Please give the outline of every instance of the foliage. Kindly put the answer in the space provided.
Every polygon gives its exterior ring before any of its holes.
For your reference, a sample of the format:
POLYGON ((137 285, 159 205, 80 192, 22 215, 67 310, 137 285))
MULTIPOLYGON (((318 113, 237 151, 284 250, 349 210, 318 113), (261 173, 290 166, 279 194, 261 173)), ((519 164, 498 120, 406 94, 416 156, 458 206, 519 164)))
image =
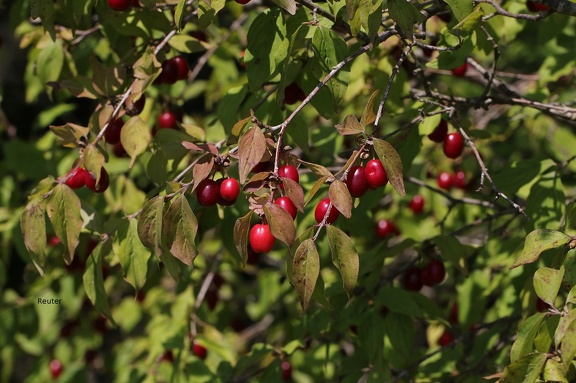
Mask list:
POLYGON ((112 10, 106 0, 17 1, 9 11, 10 28, 25 57, 20 62, 25 94, 12 101, 7 80, 2 89, 0 164, 0 337, 3 381, 47 382, 55 374, 60 381, 150 382, 155 381, 229 382, 328 382, 498 382, 575 381, 576 375, 576 229, 574 132, 574 39, 576 7, 568 0, 445 2, 393 0, 311 2, 307 0, 234 1, 136 1, 125 11, 112 10), (371 189, 350 169, 379 158, 390 185, 371 189), (271 252, 256 255, 249 243, 251 226, 266 223, 276 242, 271 252), (238 179, 243 190, 236 201, 218 200, 217 181, 225 176, 238 179), (428 137, 443 124, 466 143, 462 153, 428 137), (438 259, 443 267, 439 284, 417 281, 438 259), (463 172, 467 178, 445 186, 436 185, 437 174, 463 172), (288 195, 298 211, 296 220, 273 200, 288 195), (425 198, 424 212, 412 211, 408 205, 415 194, 425 198), (298 168, 298 179, 278 171, 287 164, 298 168), (178 122, 173 126, 158 117, 168 110, 178 122), (63 363, 58 374, 48 367, 54 358, 63 363), (173 60, 178 56, 187 64, 182 74, 173 60), (319 214, 315 206, 328 196, 329 202, 319 214), (123 121, 120 133, 111 131, 117 118, 123 121), (394 224, 386 229, 374 229, 384 220, 394 224), (26 112, 35 104, 40 105, 37 116, 26 112), (406 280, 411 272, 416 278, 416 289, 406 280), (29 127, 20 125, 22 117, 31 118, 29 127))

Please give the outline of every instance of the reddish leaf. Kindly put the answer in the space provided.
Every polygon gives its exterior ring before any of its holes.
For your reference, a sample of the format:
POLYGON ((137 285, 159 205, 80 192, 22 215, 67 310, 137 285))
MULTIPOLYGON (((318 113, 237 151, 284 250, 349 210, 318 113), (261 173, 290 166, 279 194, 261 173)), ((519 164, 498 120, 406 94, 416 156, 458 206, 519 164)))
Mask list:
POLYGON ((310 202, 318 191, 325 183, 329 178, 334 178, 331 176, 323 176, 316 182, 310 190, 307 198, 305 204, 306 205, 310 202))
POLYGON ((356 135, 362 133, 365 129, 354 115, 347 115, 343 123, 335 125, 336 130, 338 131, 340 135, 356 135))
POLYGON ((235 223, 233 232, 234 242, 235 246, 239 253, 243 264, 246 264, 248 257, 248 242, 250 227, 250 221, 253 211, 249 211, 246 215, 242 217, 237 219, 235 223))
POLYGON ((331 178, 332 174, 329 170, 324 167, 320 165, 300 160, 299 162, 305 166, 313 172, 316 176, 321 177, 322 177, 326 176, 331 178))
POLYGON ((335 180, 329 187, 329 197, 332 204, 335 208, 339 211, 347 218, 351 218, 353 203, 352 198, 345 183, 339 180, 335 180))
POLYGON ((240 183, 244 184, 249 173, 262 159, 266 151, 266 139, 259 127, 252 127, 241 137, 238 144, 239 164, 239 173, 240 183))
POLYGON ((366 105, 362 116, 360 121, 360 125, 365 128, 367 126, 371 124, 375 121, 376 117, 376 114, 374 113, 374 109, 373 105, 375 100, 379 93, 379 90, 375 90, 370 97, 370 98, 366 105))
POLYGON ((194 184, 192 188, 192 193, 196 188, 204 179, 208 178, 213 169, 214 165, 214 156, 206 156, 201 159, 194 165, 192 173, 193 175, 194 184))
POLYGON ((375 150, 385 169, 390 183, 400 195, 404 197, 406 193, 405 192, 403 177, 403 170, 401 158, 396 150, 386 141, 378 139, 373 139, 375 150))
POLYGON ((287 211, 280 206, 270 202, 268 202, 263 207, 264 212, 269 225, 270 225, 270 229, 273 236, 286 244, 286 245, 291 246, 296 238, 296 232, 293 219, 287 211))
POLYGON ((304 192, 300 184, 289 178, 283 178, 283 182, 285 194, 289 197, 297 208, 299 210, 304 213, 304 192))

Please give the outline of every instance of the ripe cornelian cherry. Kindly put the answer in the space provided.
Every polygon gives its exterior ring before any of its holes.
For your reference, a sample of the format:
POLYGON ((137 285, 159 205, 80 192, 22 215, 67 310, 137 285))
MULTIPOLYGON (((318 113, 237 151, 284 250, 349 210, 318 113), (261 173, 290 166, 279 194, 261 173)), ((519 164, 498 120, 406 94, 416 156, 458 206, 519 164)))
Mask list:
POLYGON ((187 78, 189 70, 189 66, 185 58, 181 55, 169 59, 175 63, 178 69, 178 73, 177 80, 183 80, 187 78))
POLYGON ((403 285, 406 290, 413 291, 419 291, 423 285, 419 275, 420 270, 415 267, 411 267, 404 273, 403 285))
POLYGON ((467 187, 466 176, 465 172, 461 170, 459 170, 454 174, 453 179, 454 184, 457 188, 464 189, 467 187))
POLYGON ((283 381, 291 381, 292 379, 292 366, 290 362, 286 361, 282 361, 281 365, 282 377, 283 381))
POLYGON ((444 141, 443 148, 444 154, 449 158, 454 159, 458 157, 462 154, 464 147, 464 141, 462 136, 459 132, 455 132, 447 135, 444 141))
MULTIPOLYGON (((325 198, 320 201, 316 207, 315 212, 315 219, 318 223, 322 222, 330 204, 330 198, 325 198)), ((330 224, 334 223, 340 214, 338 210, 333 206, 332 207, 325 224, 330 224)))
POLYGON ((445 267, 442 261, 438 259, 432 259, 427 265, 420 270, 420 279, 423 284, 427 286, 432 286, 436 285, 440 283, 444 280, 446 274, 445 267))
POLYGON ((223 200, 230 202, 235 202, 240 192, 240 186, 238 182, 235 178, 226 178, 221 182, 220 187, 220 194, 223 200))
POLYGON ((411 200, 409 205, 411 209, 414 214, 420 214, 423 212, 424 208, 425 202, 424 198, 420 195, 414 195, 411 200))
POLYGON ((287 165, 280 167, 278 171, 278 175, 283 178, 289 178, 296 182, 299 182, 299 175, 298 171, 296 167, 291 165, 287 165))
POLYGON ((65 183, 68 186, 73 189, 78 189, 86 185, 86 179, 88 172, 84 168, 78 167, 70 170, 67 176, 69 176, 65 183))
POLYGON ((179 72, 179 66, 175 61, 171 60, 165 60, 162 64, 161 72, 155 80, 153 84, 174 84, 178 80, 179 72))
POLYGON ((276 202, 274 203, 280 206, 289 213, 293 220, 296 218, 297 214, 297 209, 293 202, 289 197, 285 196, 277 198, 274 202, 276 202))
POLYGON ((203 360, 206 359, 208 352, 206 348, 195 340, 193 341, 192 350, 194 354, 194 355, 203 360))
POLYGON ((50 373, 53 379, 55 379, 59 377, 63 371, 63 366, 61 362, 57 359, 54 359, 50 361, 49 365, 50 373))
POLYGON ((354 166, 350 168, 348 175, 346 179, 346 184, 350 193, 352 197, 358 198, 363 196, 369 188, 368 182, 366 178, 365 168, 361 166, 354 166))
POLYGON ((216 204, 220 199, 220 188, 217 182, 211 179, 203 179, 198 186, 196 191, 198 203, 203 206, 212 206, 216 204))
POLYGON ((249 235, 249 241, 250 245, 255 252, 260 253, 266 253, 272 250, 274 246, 275 239, 271 233, 269 225, 265 224, 255 224, 251 229, 249 235))
POLYGON ((453 186, 453 175, 448 172, 440 172, 437 177, 437 183, 438 187, 442 189, 447 190, 451 189, 453 186))
POLYGON ((442 347, 449 346, 447 345, 451 344, 454 340, 453 334, 450 331, 446 330, 445 330, 441 336, 438 341, 438 344, 442 347))
POLYGON ((439 143, 443 142, 447 134, 448 130, 448 124, 446 120, 442 119, 436 127, 434 131, 428 135, 428 138, 434 142, 439 143))
POLYGON ((468 66, 467 62, 464 62, 463 64, 457 67, 452 69, 451 71, 454 77, 462 77, 466 76, 468 66))
POLYGON ((161 113, 159 117, 158 118, 158 126, 163 129, 177 129, 178 125, 177 124, 177 117, 175 113, 171 111, 166 111, 162 113, 161 113))
POLYGON ((120 142, 121 134, 122 127, 124 126, 124 121, 120 118, 116 118, 110 122, 104 133, 104 137, 107 143, 114 145, 119 142, 120 142))
POLYGON ((284 94, 284 103, 290 105, 294 104, 299 101, 303 101, 306 97, 306 96, 302 89, 295 83, 291 83, 285 87, 284 94))
POLYGON ((383 220, 379 220, 376 225, 376 232, 377 236, 381 238, 385 238, 391 235, 399 235, 400 233, 399 229, 396 226, 393 221, 384 219, 383 220))
POLYGON ((92 173, 87 171, 85 175, 85 181, 86 187, 94 192, 101 193, 105 192, 109 185, 109 174, 103 166, 100 172, 100 178, 97 185, 96 182, 96 177, 92 173))
POLYGON ((132 5, 133 0, 108 0, 108 4, 110 8, 116 11, 124 11, 130 8, 132 5))
POLYGON ((366 164, 365 169, 365 176, 369 186, 372 189, 376 189, 385 185, 388 181, 387 175, 385 170, 381 161, 377 159, 372 159, 366 164))
POLYGON ((126 113, 130 116, 135 116, 140 114, 144 108, 146 100, 146 98, 144 94, 142 94, 139 99, 133 102, 132 101, 128 102, 125 106, 126 113))
POLYGON ((526 3, 527 7, 530 12, 541 12, 546 11, 550 8, 546 5, 544 4, 537 3, 533 1, 528 0, 526 3))

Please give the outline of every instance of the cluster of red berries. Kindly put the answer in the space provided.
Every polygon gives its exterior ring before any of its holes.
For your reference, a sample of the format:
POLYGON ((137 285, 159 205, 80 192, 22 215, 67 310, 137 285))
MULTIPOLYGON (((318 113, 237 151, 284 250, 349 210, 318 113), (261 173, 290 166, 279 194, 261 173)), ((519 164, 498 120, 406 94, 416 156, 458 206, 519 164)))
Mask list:
POLYGON ((162 68, 161 72, 157 78, 155 79, 154 84, 166 84, 170 85, 173 84, 179 80, 184 80, 187 78, 189 70, 189 66, 186 60, 183 56, 180 55, 166 60, 162 62, 162 68))
POLYGON ((403 284, 405 289, 412 291, 419 291, 424 285, 429 286, 434 286, 442 282, 446 276, 446 272, 444 264, 440 259, 435 258, 430 260, 428 264, 422 268, 411 267, 404 273, 403 284))
POLYGON ((446 172, 440 172, 437 176, 437 183, 438 187, 445 190, 449 190, 455 187, 462 189, 466 189, 468 185, 465 172, 461 170, 454 173, 446 172))
POLYGON ((139 0, 108 0, 108 4, 111 9, 117 11, 124 11, 129 9, 132 7, 140 7, 139 0))
POLYGON ((459 132, 448 133, 448 125, 446 120, 441 120, 440 122, 432 133, 428 135, 428 138, 437 143, 443 143, 443 151, 445 155, 449 158, 454 159, 458 157, 462 154, 464 147, 464 140, 462 136, 459 132))
POLYGON ((98 193, 102 193, 108 189, 109 183, 109 177, 108 173, 104 167, 101 168, 100 178, 97 185, 96 182, 96 178, 93 173, 89 172, 85 168, 81 167, 75 167, 70 170, 66 176, 65 184, 73 189, 78 189, 84 186, 93 191, 98 193))
POLYGON ((240 192, 240 186, 238 182, 235 178, 222 178, 216 181, 209 179, 205 179, 200 182, 196 190, 197 201, 200 205, 209 207, 218 204, 222 206, 232 206, 236 201, 240 192))
MULTIPOLYGON (((272 250, 275 243, 275 239, 271 232, 268 224, 261 223, 253 226, 250 231, 249 238, 250 248, 257 254, 266 253, 272 250)), ((284 186, 282 180, 286 178, 290 179, 297 183, 299 182, 299 174, 297 168, 292 165, 284 165, 278 169, 278 175, 281 181, 279 186, 281 190, 284 190, 284 186)), ((283 196, 275 199, 274 203, 278 205, 288 212, 294 221, 297 215, 297 208, 291 199, 287 196, 283 196)), ((260 170, 255 168, 253 171, 260 170)))

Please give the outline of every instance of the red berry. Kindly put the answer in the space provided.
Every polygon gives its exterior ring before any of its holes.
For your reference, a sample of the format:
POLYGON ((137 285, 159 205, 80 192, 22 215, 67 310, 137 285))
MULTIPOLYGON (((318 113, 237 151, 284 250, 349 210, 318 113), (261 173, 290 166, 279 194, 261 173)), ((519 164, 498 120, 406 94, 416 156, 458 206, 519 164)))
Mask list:
POLYGON ((419 291, 423 285, 420 279, 420 270, 415 267, 412 267, 405 271, 403 283, 405 289, 411 291, 419 291))
POLYGON ((537 3, 533 1, 528 0, 526 3, 527 7, 530 12, 539 12, 546 11, 550 8, 549 7, 543 4, 537 3))
POLYGON ((448 129, 448 125, 447 121, 442 119, 437 126, 433 132, 428 135, 428 138, 433 141, 437 143, 439 143, 443 142, 447 134, 448 129))
POLYGON ((196 191, 198 203, 203 206, 213 206, 219 201, 220 197, 220 188, 217 182, 211 179, 205 179, 200 182, 196 191))
POLYGON ((292 83, 285 87, 284 94, 284 103, 290 105, 294 104, 299 101, 303 101, 306 97, 306 96, 302 89, 295 83, 292 83))
POLYGON ((286 361, 282 361, 281 366, 282 375, 283 381, 291 381, 292 379, 292 366, 290 362, 286 361))
POLYGON ((438 341, 438 344, 442 347, 444 347, 450 344, 454 341, 454 338, 451 332, 447 330, 445 330, 441 336, 438 341))
POLYGON ((457 67, 452 69, 451 71, 454 77, 464 77, 466 74, 468 67, 468 65, 465 61, 463 64, 457 67))
POLYGON ((168 350, 164 352, 161 359, 162 361, 171 362, 174 360, 174 356, 172 350, 168 350))
MULTIPOLYGON (((322 222, 330 204, 330 198, 323 198, 318 204, 315 209, 315 219, 318 223, 322 222)), ((338 210, 333 206, 332 207, 325 224, 330 224, 334 223, 340 214, 338 210)))
POLYGON ((88 173, 85 169, 80 167, 77 167, 70 170, 67 176, 69 176, 65 183, 68 186, 73 189, 78 189, 86 185, 86 180, 88 173))
POLYGON ((158 126, 163 129, 177 129, 177 117, 175 113, 171 111, 164 111, 158 118, 158 126))
POLYGON ((120 118, 117 118, 110 122, 104 134, 104 137, 107 143, 114 145, 120 142, 121 130, 124 125, 124 121, 120 118))
POLYGON ((425 201, 423 197, 419 195, 414 195, 411 200, 410 203, 410 207, 413 213, 416 214, 420 214, 422 213, 424 209, 425 201))
POLYGON ((209 288, 206 294, 205 299, 207 303, 207 305, 210 311, 214 310, 219 300, 219 294, 217 289, 215 288, 209 288))
POLYGON ((424 285, 428 286, 432 286, 436 285, 440 283, 444 280, 446 274, 444 265, 442 261, 438 259, 432 259, 424 268, 420 269, 420 279, 424 285))
POLYGON ((154 82, 156 84, 174 84, 178 80, 179 72, 179 67, 177 63, 171 60, 165 60, 162 64, 161 72, 154 82))
POLYGON ((240 192, 240 187, 238 181, 234 178, 226 178, 221 182, 220 187, 220 194, 223 200, 230 202, 235 202, 240 192))
POLYGON ((98 183, 96 186, 96 178, 91 172, 86 172, 85 177, 85 181, 86 187, 94 192, 101 193, 105 192, 109 185, 109 177, 108 173, 104 167, 101 167, 100 178, 98 183))
POLYGON ((399 229, 396 226, 391 220, 379 220, 376 226, 376 232, 377 236, 381 238, 385 238, 391 235, 399 235, 400 233, 399 229))
POLYGON ((450 323, 455 324, 456 324, 460 321, 458 321, 459 309, 458 304, 454 303, 451 308, 449 319, 450 323))
POLYGON ((99 316, 93 323, 93 329, 97 332, 101 334, 105 332, 106 330, 106 323, 107 319, 103 316, 99 316))
POLYGON ((124 11, 130 8, 132 5, 133 0, 108 0, 108 4, 111 9, 117 11, 124 11))
POLYGON ((269 225, 265 224, 255 224, 251 229, 249 235, 249 241, 250 245, 255 252, 260 253, 266 253, 272 250, 274 246, 275 239, 270 230, 269 225))
POLYGON ((132 102, 125 105, 126 114, 130 116, 135 116, 140 114, 144 108, 146 100, 146 98, 144 94, 142 94, 138 100, 132 102))
POLYGON ((444 141, 443 150, 446 157, 453 159, 458 157, 462 154, 464 147, 464 141, 462 136, 459 132, 455 132, 447 135, 444 141))
POLYGON ((453 175, 447 172, 442 172, 438 174, 437 179, 437 183, 439 188, 447 190, 451 189, 453 185, 453 175))
POLYGON ((54 379, 58 378, 61 374, 63 370, 63 366, 61 362, 57 359, 54 359, 50 361, 49 365, 50 373, 53 379, 54 379))
POLYGON ((186 79, 188 75, 189 69, 188 63, 184 57, 180 55, 175 57, 171 59, 176 65, 178 69, 178 74, 177 78, 178 80, 182 80, 186 79))
POLYGON ((548 312, 548 310, 550 306, 544 301, 538 297, 536 303, 536 310, 539 312, 548 312))
POLYGON ((206 348, 200 344, 195 340, 193 342, 193 350, 192 350, 194 354, 195 355, 199 358, 203 360, 206 359, 207 355, 208 352, 206 348))
POLYGON ((280 206, 289 213, 293 220, 294 219, 295 219, 297 215, 297 209, 296 207, 290 198, 286 196, 275 199, 275 204, 279 205, 280 206))
POLYGON ((128 154, 120 141, 113 146, 113 152, 115 156, 119 158, 128 156, 128 154))
POLYGON ((365 176, 369 186, 372 189, 376 189, 380 187, 385 185, 388 181, 387 175, 383 165, 380 160, 374 159, 367 162, 365 169, 365 176))
POLYGON ((287 178, 291 179, 296 182, 299 182, 299 174, 297 168, 291 165, 287 165, 280 167, 278 171, 278 175, 282 178, 287 178))
POLYGON ((465 189, 467 187, 466 176, 465 172, 461 170, 455 173, 453 177, 454 186, 461 189, 465 189))
POLYGON ((52 247, 54 247, 60 244, 61 242, 60 238, 58 236, 54 235, 50 235, 47 240, 47 244, 52 247))
POLYGON ((239 4, 244 5, 250 2, 250 0, 234 0, 239 4))
POLYGON ((361 166, 354 166, 350 168, 348 175, 346 179, 346 184, 350 193, 352 197, 359 198, 365 194, 369 187, 368 182, 366 178, 365 168, 361 166))

